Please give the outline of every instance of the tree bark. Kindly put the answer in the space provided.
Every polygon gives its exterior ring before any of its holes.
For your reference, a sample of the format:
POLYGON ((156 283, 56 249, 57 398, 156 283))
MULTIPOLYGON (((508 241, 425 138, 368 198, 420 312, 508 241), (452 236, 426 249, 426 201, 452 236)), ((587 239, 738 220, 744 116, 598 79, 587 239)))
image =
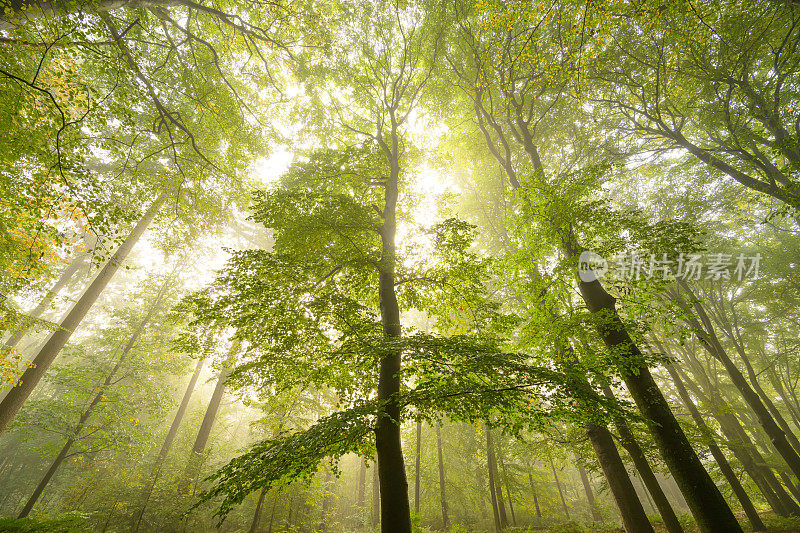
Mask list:
POLYGON ((416 426, 416 454, 415 477, 415 512, 418 516, 420 508, 420 474, 421 452, 421 427, 422 429, 421 421, 417 421, 416 426))
POLYGON ((562 505, 563 510, 567 520, 570 520, 569 510, 568 509, 563 492, 559 478, 558 478, 554 463, 551 456, 548 456, 554 478, 559 494, 562 505))
POLYGON ((141 505, 135 515, 134 522, 133 533, 138 533, 139 528, 150 497, 160 474, 161 468, 166 457, 173 443, 185 413, 206 359, 201 357, 197 362, 194 372, 190 379, 181 402, 177 411, 157 457, 151 474, 143 490, 141 505))
POLYGON ((594 495, 587 473, 584 468, 579 466, 578 469, 579 473, 586 496, 590 511, 590 514, 593 522, 600 522, 602 519, 597 509, 594 495))
POLYGON ((260 492, 258 501, 256 506, 251 524, 249 529, 249 533, 256 533, 260 519, 261 510, 266 493, 268 487, 265 485, 260 492))
POLYGON ((495 528, 496 533, 499 533, 503 531, 504 527, 499 511, 495 480, 496 474, 496 468, 494 463, 495 459, 493 449, 491 434, 488 424, 484 424, 486 435, 487 459, 488 481, 492 505, 495 528))
MULTIPOLYGON (((649 464, 646 456, 636 440, 626 420, 621 417, 615 417, 614 422, 619 438, 620 443, 628 453, 646 488, 652 497, 666 528, 669 533, 685 533, 674 511, 649 464)), ((616 399, 609 385, 604 385, 604 394, 611 399, 616 399)))
POLYGON ((378 463, 376 462, 373 468, 372 493, 373 493, 372 504, 372 526, 377 527, 381 522, 381 509, 380 486, 380 475, 378 463))
POLYGON ((0 434, 2 434, 34 389, 56 357, 97 300, 133 247, 145 231, 169 196, 169 192, 163 192, 151 205, 143 217, 90 284, 79 299, 59 325, 59 329, 52 333, 33 360, 33 365, 24 372, 18 384, 9 391, 0 403, 0 434))
MULTIPOLYGON (((604 289, 598 279, 588 282, 580 279, 579 288, 582 298, 592 314, 599 318, 596 329, 611 352, 620 356, 625 362, 620 365, 620 372, 630 394, 645 419, 666 464, 681 490, 701 532, 728 531, 732 533, 740 533, 742 529, 719 490, 703 466, 653 378, 648 367, 644 364, 641 351, 631 338, 615 307, 616 300, 604 289)), ((572 235, 563 250, 569 258, 577 258, 579 253, 572 235)))
POLYGON ((68 455, 69 451, 96 407, 103 399, 114 378, 156 311, 169 284, 170 280, 166 280, 162 285, 155 299, 151 305, 145 317, 140 322, 124 347, 114 366, 100 386, 98 391, 82 414, 76 426, 73 430, 59 453, 25 505, 18 518, 27 517, 51 479, 68 455))
MULTIPOLYGON (((382 532, 387 533, 411 533, 410 510, 407 482, 400 435, 401 408, 397 397, 400 392, 401 351, 389 350, 381 356, 379 371, 377 397, 380 406, 375 428, 375 437, 380 487, 382 532)), ((396 212, 400 171, 399 160, 400 152, 398 126, 394 116, 394 110, 390 110, 391 122, 391 147, 381 140, 390 165, 390 172, 385 182, 384 197, 383 222, 380 232, 381 236, 382 250, 379 266, 379 298, 383 335, 387 338, 395 338, 401 335, 400 313, 395 290, 396 248, 396 212)))
POLYGON ((438 465, 440 490, 441 508, 444 528, 449 530, 449 520, 446 496, 445 481, 442 447, 440 425, 438 421, 436 424, 437 445, 438 457, 438 465))
POLYGON ((533 494, 534 503, 536 514, 537 519, 541 520, 542 516, 539 505, 535 487, 531 472, 529 470, 528 474, 529 480, 533 494))
MULTIPOLYGON (((40 317, 49 307, 55 298, 61 291, 72 279, 81 266, 83 265, 85 254, 81 254, 65 268, 57 280, 40 302, 28 315, 29 318, 35 319, 40 317)), ((13 349, 26 334, 26 330, 22 329, 14 332, 4 345, 4 352, 7 353, 13 349)))
POLYGON ((199 460, 205 450, 212 429, 215 423, 225 390, 225 385, 230 371, 224 366, 220 371, 218 375, 217 381, 202 422, 197 434, 184 474, 181 486, 181 492, 188 493, 190 484, 192 480, 197 474, 196 470, 198 466, 199 460))
POLYGON ((692 400, 679 375, 672 365, 668 365, 667 370, 684 405, 690 413, 695 424, 702 434, 711 453, 740 503, 754 531, 764 531, 766 528, 742 485, 721 450, 716 443, 711 430, 705 422, 702 416, 692 400))
MULTIPOLYGON (((800 478, 800 456, 790 443, 785 433, 776 422, 762 401, 730 358, 718 338, 712 323, 700 302, 695 299, 692 307, 695 313, 692 313, 688 303, 678 296, 677 293, 673 293, 674 300, 683 308, 686 313, 684 319, 708 353, 723 365, 731 380, 753 412, 769 438, 773 446, 784 460, 796 477, 800 478)), ((680 285, 692 298, 694 295, 685 283, 681 281, 680 285)))

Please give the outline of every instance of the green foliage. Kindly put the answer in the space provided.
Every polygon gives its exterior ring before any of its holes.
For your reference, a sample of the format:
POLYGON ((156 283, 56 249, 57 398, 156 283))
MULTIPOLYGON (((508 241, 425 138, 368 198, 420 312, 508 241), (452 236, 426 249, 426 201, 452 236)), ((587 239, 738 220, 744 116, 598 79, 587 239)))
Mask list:
POLYGON ((71 512, 58 517, 54 517, 45 519, 37 519, 25 518, 21 519, 11 518, 0 518, 0 531, 18 533, 88 533, 93 530, 84 527, 86 520, 86 516, 77 512, 71 512))

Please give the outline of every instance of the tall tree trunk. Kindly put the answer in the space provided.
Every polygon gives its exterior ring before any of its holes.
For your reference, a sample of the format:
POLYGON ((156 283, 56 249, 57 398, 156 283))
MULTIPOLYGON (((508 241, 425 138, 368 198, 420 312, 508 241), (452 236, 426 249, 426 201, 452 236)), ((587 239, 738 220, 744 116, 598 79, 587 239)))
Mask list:
POLYGON ((532 476, 531 471, 528 472, 529 482, 533 493, 533 497, 536 514, 537 519, 541 520, 542 516, 539 505, 536 490, 532 476))
POLYGON ((380 483, 380 475, 378 463, 376 462, 373 468, 373 472, 372 491, 373 495, 372 502, 372 525, 375 527, 381 524, 381 512, 380 483))
POLYGON ((163 463, 177 435, 180 425, 185 414, 194 391, 201 372, 206 361, 205 357, 197 360, 197 362, 193 373, 187 385, 184 395, 160 450, 157 459, 157 465, 163 463))
POLYGON ((225 390, 225 386, 230 370, 224 366, 219 372, 216 384, 190 454, 180 488, 182 493, 188 493, 191 482, 196 476, 202 454, 204 453, 212 429, 215 423, 225 390))
MULTIPOLYGON (((800 507, 787 493, 755 446, 737 418, 733 413, 718 389, 712 384, 696 356, 689 350, 681 348, 680 352, 684 357, 684 361, 692 370, 699 385, 684 376, 681 382, 700 398, 705 398, 711 405, 710 413, 719 423, 729 448, 762 493, 775 512, 781 516, 800 515, 800 507)), ((664 353, 668 353, 660 343, 659 347, 664 353)), ((680 369, 673 367, 680 373, 680 369)))
POLYGON ((504 524, 501 520, 496 489, 496 472, 495 461, 490 428, 485 423, 487 458, 488 482, 491 499, 495 529, 496 533, 502 532, 504 528, 504 524))
MULTIPOLYGON (((726 502, 696 454, 645 364, 640 349, 633 341, 616 309, 616 299, 607 292, 598 279, 585 281, 578 277, 578 285, 581 296, 591 313, 600 318, 595 325, 597 332, 611 352, 621 359, 619 367, 621 375, 633 400, 644 417, 666 464, 681 490, 701 532, 712 532, 727 528, 730 533, 741 533, 741 528, 726 502)), ((553 230, 559 235, 561 248, 568 259, 577 260, 583 250, 571 225, 554 225, 553 230)), ((545 172, 532 134, 525 124, 520 124, 520 136, 517 140, 522 144, 537 173, 544 178, 545 172)), ((513 188, 521 188, 516 177, 512 181, 513 188)))
POLYGON ((439 478, 440 492, 441 506, 444 528, 449 530, 449 520, 445 486, 445 480, 441 436, 440 425, 438 421, 436 424, 437 447, 438 455, 438 464, 439 478))
MULTIPOLYGON (((72 279, 81 266, 83 265, 86 254, 80 254, 63 270, 59 278, 49 290, 37 306, 27 316, 33 319, 39 318, 49 307, 55 298, 61 291, 72 279)), ((25 335, 26 330, 22 329, 14 332, 8 340, 4 344, 4 352, 7 353, 13 349, 25 335)))
MULTIPOLYGON (((731 360, 716 334, 714 327, 700 302, 695 300, 692 304, 687 302, 673 290, 672 296, 685 312, 684 319, 708 353, 723 365, 733 384, 739 391, 745 401, 750 407, 769 438, 773 446, 784 460, 796 477, 800 478, 800 456, 790 443, 786 435, 771 415, 759 396, 753 389, 741 372, 731 360)), ((694 299, 694 294, 685 282, 679 280, 682 289, 694 299)))
POLYGON ((260 493, 251 523, 249 530, 249 533, 256 533, 257 531, 262 507, 268 487, 265 485, 262 489, 260 493))
POLYGON ((600 522, 602 519, 598 511, 594 495, 587 473, 583 467, 579 466, 578 469, 580 478, 585 491, 590 511, 590 514, 593 522, 600 522))
POLYGON ((289 500, 288 507, 287 525, 286 529, 291 532, 292 528, 293 506, 294 501, 295 491, 291 491, 291 495, 289 500))
MULTIPOLYGON (((674 511, 649 464, 646 456, 636 440, 624 417, 615 417, 614 422, 619 438, 620 443, 628 453, 646 488, 652 497, 666 528, 669 533, 683 533, 683 529, 674 511)), ((604 385, 604 394, 611 399, 616 399, 609 385, 604 385)))
POLYGON ((33 364, 23 374, 18 384, 9 391, 0 403, 0 434, 2 434, 34 389, 56 357, 97 300, 133 247, 142 235, 170 194, 164 191, 151 205, 143 217, 90 284, 60 324, 59 329, 52 333, 33 360, 33 364))
MULTIPOLYGON (((591 313, 601 318, 596 325, 596 329, 611 352, 618 355, 622 360, 620 367, 622 377, 633 400, 642 414, 666 464, 681 490, 701 532, 728 531, 732 533, 741 533, 742 529, 719 490, 705 469, 675 417, 644 361, 643 354, 630 336, 615 307, 616 299, 605 290, 596 278, 590 282, 579 280, 579 287, 581 295, 591 313)), ((576 260, 580 252, 571 234, 570 243, 565 246, 565 253, 576 260)))
POLYGON ((185 413, 206 359, 202 358, 197 361, 195 369, 190 379, 181 402, 177 411, 154 464, 153 469, 143 490, 140 507, 136 512, 134 516, 134 533, 138 532, 142 519, 153 490, 160 474, 161 469, 168 453, 173 443, 185 413))
MULTIPOLYGON (((67 456, 74 442, 74 437, 69 437, 59 453, 37 486, 17 518, 26 518, 55 473, 67 456)), ((82 430, 84 424, 81 422, 74 428, 78 431, 82 430)), ((81 419, 83 422, 84 417, 82 415, 81 419)), ((87 418, 89 413, 85 413, 87 418)), ((99 402, 99 394, 98 399, 99 402)))
MULTIPOLYGON (((375 426, 375 438, 379 472, 382 528, 384 533, 411 533, 410 509, 400 430, 401 408, 399 403, 401 358, 401 350, 393 349, 382 354, 378 379, 377 400, 381 406, 375 426)), ((379 266, 379 298, 383 335, 387 338, 395 338, 401 335, 400 313, 395 290, 396 246, 396 209, 398 198, 398 186, 400 173, 399 158, 400 152, 398 126, 394 114, 394 110, 390 110, 391 120, 391 148, 383 140, 379 141, 386 152, 390 167, 389 175, 385 182, 383 220, 381 231, 382 251, 379 266)))
POLYGON ((416 424, 416 453, 415 476, 415 512, 418 516, 420 508, 420 474, 421 452, 421 432, 422 426, 421 421, 418 420, 416 424))
POLYGON ((273 500, 273 504, 270 516, 270 520, 268 526, 267 533, 272 533, 276 509, 280 493, 277 491, 273 500))
POLYGON ((152 318, 157 309, 166 290, 170 283, 169 278, 162 285, 155 299, 151 305, 145 317, 140 322, 124 347, 114 366, 100 386, 98 391, 82 414, 77 424, 54 461, 49 468, 20 513, 19 518, 24 518, 28 515, 55 473, 66 458, 72 446, 96 407, 103 399, 107 390, 112 384, 114 378, 138 340, 148 323, 152 318))
POLYGON ((510 479, 503 458, 502 446, 498 442, 497 458, 499 467, 502 474, 503 482, 506 488, 506 495, 508 500, 509 508, 511 515, 511 524, 516 527, 516 519, 514 510, 510 485, 510 479))
MULTIPOLYGON (((606 426, 587 422, 585 429, 612 493, 621 516, 624 527, 627 533, 652 533, 653 529, 651 525, 622 460, 610 432, 606 426)), ((552 459, 550 461, 567 518, 569 519, 568 511, 552 459)))
POLYGON ((357 505, 359 509, 363 511, 365 504, 366 478, 366 460, 362 455, 360 463, 360 467, 358 481, 358 486, 357 505))
POLYGON ((162 286, 147 314, 129 339, 115 365, 104 381, 93 399, 82 414, 77 425, 54 461, 20 513, 19 518, 23 518, 27 516, 57 470, 68 455, 69 451, 96 407, 103 399, 108 388, 122 365, 155 312, 169 284, 169 279, 162 286))
POLYGON ((563 510, 567 520, 571 520, 570 519, 569 511, 565 499, 560 481, 557 474, 552 457, 548 455, 549 460, 556 485, 558 490, 563 510))
POLYGON ((700 431, 712 455, 740 503, 754 531, 765 531, 765 526, 752 503, 744 488, 717 444, 711 430, 708 426, 697 408, 673 365, 668 365, 667 370, 685 407, 689 412, 695 424, 700 431))
POLYGON ((496 502, 501 529, 505 529, 509 524, 505 509, 505 506, 502 492, 502 488, 493 441, 491 434, 491 429, 487 426, 487 450, 489 462, 488 463, 490 475, 494 483, 494 487, 496 502))
MULTIPOLYGON (((797 406, 790 398, 787 393, 782 381, 778 375, 773 362, 766 367, 768 378, 774 389, 779 395, 796 428, 800 429, 800 411, 797 410, 797 406)), ((764 359, 768 359, 765 355, 764 359)))

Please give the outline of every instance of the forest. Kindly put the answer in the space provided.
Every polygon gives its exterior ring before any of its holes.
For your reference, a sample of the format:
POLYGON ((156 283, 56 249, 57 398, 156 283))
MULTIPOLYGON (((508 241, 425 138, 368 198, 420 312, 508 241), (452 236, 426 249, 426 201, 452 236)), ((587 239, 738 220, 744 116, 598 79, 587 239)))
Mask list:
POLYGON ((800 0, 0 0, 0 532, 263 533, 585 532, 670 533, 800 532, 800 0))

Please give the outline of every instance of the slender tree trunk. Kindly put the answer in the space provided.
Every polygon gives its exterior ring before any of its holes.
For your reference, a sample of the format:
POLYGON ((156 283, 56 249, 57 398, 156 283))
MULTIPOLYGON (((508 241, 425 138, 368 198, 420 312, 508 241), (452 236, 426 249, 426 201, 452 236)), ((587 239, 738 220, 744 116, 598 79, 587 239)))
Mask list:
POLYGON ((288 505, 287 527, 285 528, 289 531, 293 530, 292 529, 293 507, 295 492, 292 490, 288 505))
POLYGON ((366 476, 366 460, 362 455, 361 459, 358 482, 358 488, 357 505, 359 509, 363 511, 365 504, 366 476))
MULTIPOLYGON (((26 518, 55 473, 67 456, 75 440, 71 436, 66 442, 52 464, 43 477, 28 500, 26 504, 18 516, 18 518, 26 518)), ((79 432, 83 427, 83 423, 76 428, 79 432)))
POLYGON ((273 504, 270 516, 270 520, 268 526, 267 532, 272 533, 276 509, 280 493, 277 491, 273 500, 273 504))
POLYGON ((487 455, 487 459, 488 481, 492 505, 495 528, 496 533, 502 532, 504 528, 504 524, 501 520, 498 504, 495 479, 496 473, 495 460, 492 443, 491 432, 488 424, 485 424, 487 455))
POLYGON ((667 369, 679 395, 684 405, 690 413, 695 424, 702 434, 711 453, 740 503, 754 531, 765 531, 765 526, 741 483, 722 452, 716 443, 713 434, 695 405, 673 365, 668 365, 667 369))
POLYGON ((502 486, 499 474, 496 455, 493 442, 491 435, 491 430, 487 425, 487 432, 488 436, 487 445, 489 457, 489 468, 491 477, 494 482, 494 488, 496 496, 496 502, 501 528, 504 529, 509 526, 509 524, 505 508, 502 490, 502 486))
POLYGON ((216 384, 210 400, 203 420, 199 429, 186 467, 181 485, 181 492, 188 493, 190 484, 192 480, 196 476, 199 465, 200 459, 205 450, 212 429, 215 423, 225 390, 225 385, 230 371, 224 366, 219 372, 216 384))
MULTIPOLYGON (((400 430, 401 410, 398 398, 400 387, 401 351, 389 350, 381 356, 378 380, 377 400, 382 406, 375 425, 375 436, 380 486, 382 532, 387 533, 411 533, 410 509, 400 430)), ((396 211, 400 171, 399 160, 400 150, 397 125, 393 109, 391 113, 391 148, 381 141, 389 160, 390 171, 385 183, 383 222, 381 229, 382 252, 379 267, 379 298, 383 335, 388 338, 395 338, 401 335, 400 313, 395 290, 396 246, 396 211)))
POLYGON ((581 480, 586 494, 587 500, 590 510, 590 514, 593 522, 600 522, 602 519, 597 509, 594 495, 587 473, 584 468, 579 466, 578 469, 581 480))
POLYGON ((416 426, 416 454, 415 477, 415 512, 418 516, 420 508, 420 474, 421 452, 421 432, 422 426, 421 421, 417 421, 416 426))
POLYGON ((133 247, 142 235, 168 197, 168 193, 164 191, 151 205, 144 216, 89 285, 77 302, 62 321, 58 330, 52 333, 33 360, 33 364, 23 374, 18 384, 9 391, 0 403, 0 433, 1 435, 34 389, 56 357, 97 300, 133 247))
POLYGON ((373 472, 372 491, 373 495, 372 502, 372 526, 378 526, 381 522, 381 509, 380 486, 380 475, 378 463, 376 462, 373 468, 373 472))
MULTIPOLYGON (((775 512, 781 516, 800 515, 800 507, 787 493, 755 446, 719 391, 710 381, 699 361, 690 350, 680 349, 685 361, 692 370, 699 386, 684 376, 681 382, 699 397, 705 397, 711 406, 710 413, 718 422, 727 442, 729 448, 762 493, 775 512)), ((664 352, 664 348, 659 342, 658 347, 664 352)), ((681 374, 680 369, 673 367, 681 374)))
POLYGON ((537 519, 541 520, 542 516, 539 505, 535 487, 531 472, 528 472, 529 482, 533 493, 533 497, 537 519))
MULTIPOLYGON (((81 254, 72 261, 62 272, 59 278, 49 290, 37 306, 27 315, 33 319, 39 318, 49 307, 55 298, 61 291, 72 279, 84 262, 84 254, 81 254)), ((4 351, 7 353, 17 345, 21 339, 25 336, 26 330, 22 329, 14 332, 4 345, 4 351)))
MULTIPOLYGON (((705 310, 699 301, 695 301, 692 307, 674 292, 672 297, 686 312, 684 319, 693 331, 703 347, 707 350, 710 355, 722 363, 732 382, 739 391, 745 401, 750 407, 769 438, 773 446, 795 475, 800 479, 800 456, 790 443, 785 433, 776 422, 762 401, 730 358, 718 338, 713 325, 705 310), (693 314, 690 309, 695 309, 693 314)), ((680 286, 692 297, 694 296, 686 283, 681 281, 680 286)))
POLYGON ((767 366, 767 370, 768 378, 774 389, 778 393, 796 428, 800 429, 800 412, 797 411, 795 404, 791 401, 781 380, 778 376, 773 363, 767 366))
MULTIPOLYGON (((631 338, 615 307, 616 300, 604 288, 596 278, 590 282, 580 280, 579 287, 583 299, 592 314, 603 318, 596 323, 597 331, 611 352, 619 355, 623 362, 620 367, 625 384, 638 409, 644 416, 653 437, 670 472, 680 488, 701 532, 708 533, 724 530, 733 533, 741 533, 741 527, 718 489, 695 452, 644 362, 643 354, 631 338)), ((565 247, 565 253, 573 259, 580 255, 571 235, 570 244, 565 247)))
POLYGON ((800 489, 793 483, 792 479, 788 473, 783 470, 779 470, 779 475, 784 484, 789 490, 796 500, 800 501, 800 489))
POLYGON ((257 531, 262 507, 268 487, 265 485, 260 492, 258 501, 256 506, 251 524, 249 529, 249 533, 256 533, 257 531))
POLYGON ((569 510, 568 509, 563 492, 559 478, 558 478, 554 463, 551 456, 548 456, 554 478, 559 494, 562 503, 562 507, 567 520, 570 520, 569 510))
MULTIPOLYGON (((615 417, 614 422, 619 438, 620 443, 628 453, 645 486, 652 497, 661 516, 668 533, 683 533, 682 527, 647 460, 646 456, 636 440, 624 417, 615 417)), ((609 385, 604 385, 604 394, 611 399, 616 399, 609 385)))
POLYGON ((112 384, 113 380, 149 322, 158 308, 162 298, 170 283, 168 278, 162 285, 155 299, 151 305, 145 317, 140 322, 124 347, 114 366, 100 386, 98 391, 79 419, 78 423, 65 443, 60 452, 34 491, 18 517, 23 518, 28 515, 55 473, 68 455, 69 451, 96 407, 103 399, 107 390, 112 384))
POLYGON ((205 358, 200 358, 197 362, 195 369, 190 379, 181 402, 177 411, 157 457, 155 461, 153 469, 149 478, 145 485, 141 499, 141 505, 135 514, 133 531, 137 533, 139 529, 142 519, 153 490, 160 474, 161 468, 174 441, 199 377, 205 362, 205 358))
POLYGON ((436 424, 437 447, 438 455, 438 464, 439 478, 440 492, 441 506, 444 528, 449 530, 449 520, 446 496, 445 481, 441 436, 440 425, 438 421, 436 424))
MULTIPOLYGON (((607 427, 589 422, 584 428, 591 443, 620 513, 624 527, 627 533, 652 533, 653 529, 651 525, 622 460, 610 432, 607 427)), ((569 520, 568 511, 551 457, 550 462, 566 514, 569 520)))
POLYGON ((509 508, 511 515, 511 522, 513 526, 516 526, 516 520, 510 487, 510 479, 503 458, 502 446, 498 442, 497 458, 501 473, 502 471, 503 482, 506 488, 506 495, 508 500, 509 508))

